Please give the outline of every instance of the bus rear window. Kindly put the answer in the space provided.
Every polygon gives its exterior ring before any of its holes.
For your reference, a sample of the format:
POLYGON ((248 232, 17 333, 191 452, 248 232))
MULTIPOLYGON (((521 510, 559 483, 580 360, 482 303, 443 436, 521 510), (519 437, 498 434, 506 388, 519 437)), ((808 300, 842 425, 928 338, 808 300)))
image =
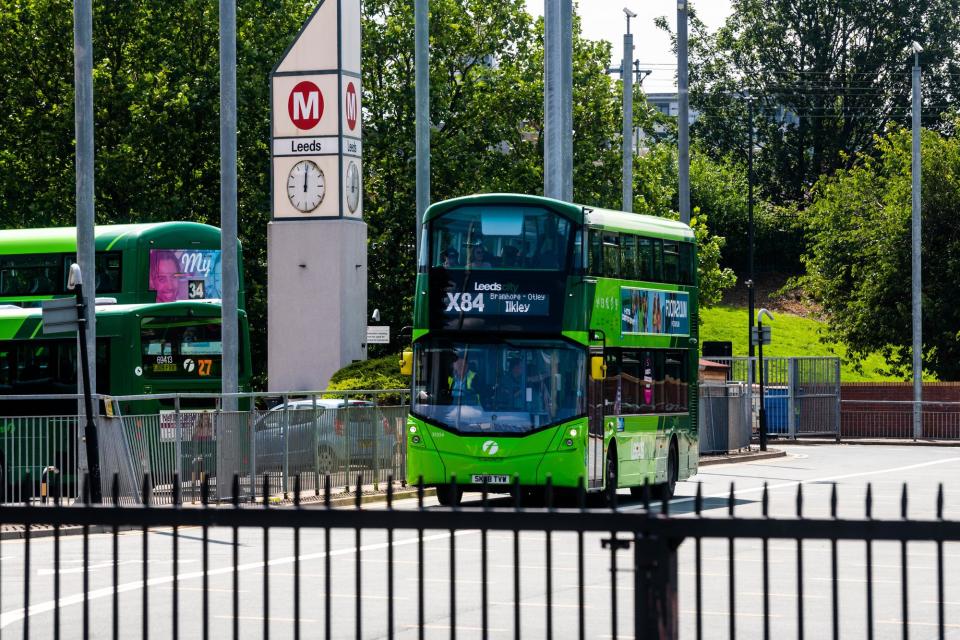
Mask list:
POLYGON ((151 377, 177 377, 196 378, 219 377, 221 372, 222 348, 220 320, 210 321, 185 321, 181 318, 155 318, 143 318, 141 325, 142 366, 145 374, 151 377))
POLYGON ((573 226, 570 221, 547 209, 532 207, 489 206, 484 207, 470 206, 454 210, 434 220, 430 228, 431 266, 453 269, 566 270, 573 226))

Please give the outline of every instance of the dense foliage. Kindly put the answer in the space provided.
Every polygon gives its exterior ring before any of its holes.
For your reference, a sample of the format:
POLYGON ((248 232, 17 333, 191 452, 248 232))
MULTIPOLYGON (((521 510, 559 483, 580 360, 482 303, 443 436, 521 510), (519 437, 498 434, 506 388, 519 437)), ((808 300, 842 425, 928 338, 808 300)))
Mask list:
MULTIPOLYGON (((210 0, 179 0, 175 2, 148 2, 141 0, 94 1, 94 89, 96 162, 95 191, 96 221, 100 224, 170 220, 190 220, 219 226, 219 83, 217 3, 210 0)), ((6 227, 35 227, 74 224, 73 6, 69 0, 31 0, 0 3, 0 75, 4 80, 0 103, 4 123, 0 130, 0 223, 6 227)), ((238 149, 238 228, 244 251, 254 366, 262 381, 266 364, 266 226, 269 219, 269 73, 312 8, 309 2, 240 0, 237 11, 238 149)))
MULTIPOLYGON (((219 225, 219 119, 218 6, 214 0, 147 1, 143 0, 94 0, 94 77, 96 165, 96 215, 98 224, 186 219, 219 225)), ((542 192, 543 64, 543 25, 526 13, 524 0, 431 0, 431 40, 432 200, 483 191, 542 192)), ((68 0, 0 1, 0 76, 5 79, 0 95, 0 201, 3 226, 21 228, 74 223, 72 3, 68 0)), ((365 217, 369 225, 369 302, 395 330, 409 322, 414 269, 414 154, 413 19, 410 0, 365 0, 363 4, 363 84, 365 217)), ((269 217, 269 73, 314 6, 313 0, 238 0, 239 231, 243 243, 256 382, 262 385, 266 374, 266 228, 269 217)), ((607 73, 610 44, 582 39, 577 21, 574 36, 574 199, 585 204, 620 208, 620 90, 607 73)), ((654 152, 657 196, 645 204, 639 188, 636 210, 661 215, 675 215, 675 165, 675 156, 664 149, 654 152)), ((700 229, 704 242, 701 278, 710 301, 732 277, 719 269, 719 241, 700 229)), ((647 179, 640 167, 636 179, 647 179)))
POLYGON ((872 149, 874 137, 890 123, 909 123, 911 40, 924 46, 919 60, 924 70, 925 125, 936 125, 941 106, 955 99, 960 89, 956 52, 960 34, 960 0, 918 0, 911 2, 864 0, 733 0, 731 16, 720 30, 710 35, 696 19, 691 40, 691 103, 700 115, 692 134, 719 156, 747 150, 747 110, 744 95, 755 97, 758 158, 757 173, 766 195, 775 203, 801 199, 820 176, 850 166, 854 154, 872 149))
MULTIPOLYGON (((815 188, 813 202, 805 214, 811 249, 805 259, 807 274, 802 281, 823 305, 832 335, 840 338, 857 358, 872 352, 881 352, 897 373, 910 371, 911 346, 911 133, 897 128, 876 141, 877 155, 860 155, 856 166, 821 181, 815 188)), ((960 228, 955 222, 960 203, 960 140, 925 130, 922 139, 922 265, 924 368, 942 380, 960 379, 960 307, 955 302, 957 277, 960 272, 960 228)))

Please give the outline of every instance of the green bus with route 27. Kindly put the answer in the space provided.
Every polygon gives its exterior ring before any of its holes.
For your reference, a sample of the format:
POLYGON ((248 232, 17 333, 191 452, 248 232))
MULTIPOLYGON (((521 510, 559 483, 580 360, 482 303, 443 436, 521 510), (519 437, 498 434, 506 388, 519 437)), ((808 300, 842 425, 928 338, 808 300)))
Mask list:
POLYGON ((412 375, 412 398, 407 430, 407 481, 437 487, 441 504, 457 503, 465 490, 510 491, 515 481, 525 490, 542 489, 550 478, 553 487, 610 493, 628 486, 635 495, 649 482, 671 496, 676 483, 696 473, 698 462, 697 397, 698 349, 696 240, 689 226, 668 219, 589 207, 528 195, 490 194, 464 197, 437 203, 425 212, 414 305, 413 345, 403 356, 401 370, 412 375))
MULTIPOLYGON (((24 482, 28 472, 36 485, 44 466, 51 465, 63 470, 62 482, 73 482, 68 472, 75 466, 77 444, 77 400, 22 399, 33 394, 78 394, 76 334, 43 334, 41 308, 0 307, 0 476, 2 489, 16 488, 24 482)), ((96 376, 98 394, 116 396, 186 393, 220 394, 222 385, 221 305, 211 301, 180 301, 168 303, 140 304, 109 304, 97 306, 96 376)), ((239 311, 240 356, 239 381, 241 391, 250 391, 251 362, 247 313, 239 311)), ((118 403, 121 415, 160 415, 175 410, 174 400, 158 399, 118 403)), ((203 398, 183 398, 179 406, 186 411, 214 408, 215 400, 203 398)), ((143 437, 160 438, 158 433, 143 437)), ((25 488, 20 495, 31 495, 25 488)))

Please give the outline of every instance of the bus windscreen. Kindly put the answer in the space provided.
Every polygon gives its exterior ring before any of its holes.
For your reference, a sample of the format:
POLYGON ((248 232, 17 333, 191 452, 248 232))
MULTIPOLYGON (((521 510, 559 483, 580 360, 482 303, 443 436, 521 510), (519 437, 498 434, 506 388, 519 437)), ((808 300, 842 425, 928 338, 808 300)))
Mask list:
POLYGON ((569 258, 572 223, 554 212, 539 207, 479 206, 466 206, 447 213, 431 222, 431 266, 453 269, 565 270, 569 258))
POLYGON ((583 349, 561 340, 495 340, 480 342, 454 341, 436 338, 418 342, 415 346, 414 397, 413 412, 444 428, 461 433, 520 434, 578 417, 586 412, 584 388, 586 355, 583 349))

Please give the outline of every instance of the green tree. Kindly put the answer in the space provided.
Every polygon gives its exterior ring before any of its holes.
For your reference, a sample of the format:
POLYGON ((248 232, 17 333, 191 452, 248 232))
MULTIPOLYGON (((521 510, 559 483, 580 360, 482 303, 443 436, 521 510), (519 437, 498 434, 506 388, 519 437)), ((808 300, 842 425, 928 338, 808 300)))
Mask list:
POLYGON ((757 100, 758 178, 766 194, 775 204, 802 199, 818 177, 849 165, 854 154, 871 149, 875 135, 883 132, 888 123, 908 123, 910 100, 910 42, 915 39, 926 48, 920 59, 925 73, 924 92, 927 124, 935 124, 942 107, 958 95, 956 44, 960 38, 960 0, 918 0, 910 3, 880 0, 733 0, 731 16, 720 30, 712 35, 694 18, 691 41, 691 105, 700 115, 691 133, 717 157, 746 152, 747 131, 745 93, 757 100))
MULTIPOLYGON (((875 141, 876 155, 859 154, 853 168, 839 171, 835 176, 822 179, 817 185, 805 217, 810 246, 804 260, 808 273, 801 280, 807 292, 822 303, 832 336, 839 338, 855 357, 862 358, 872 352, 881 352, 896 373, 907 374, 911 360, 911 132, 897 128, 875 141)), ((955 285, 960 268, 960 231, 956 224, 956 212, 960 207, 960 141, 925 129, 922 138, 922 251, 924 368, 942 380, 960 380, 960 308, 955 303, 955 285)))
MULTIPOLYGON (((219 225, 219 89, 217 4, 209 0, 154 2, 143 0, 99 0, 94 3, 94 90, 96 162, 96 221, 101 224, 169 220, 189 220, 219 225)), ((6 125, 0 129, 0 215, 6 227, 33 227, 74 224, 74 192, 72 3, 68 0, 27 0, 0 3, 0 75, 6 80, 0 98, 6 125)), ((238 226, 244 252, 255 374, 264 380, 266 356, 266 225, 269 219, 269 72, 311 10, 312 2, 243 0, 238 3, 238 226)))
MULTIPOLYGON (((94 4, 94 75, 97 223, 187 220, 219 225, 219 88, 217 3, 212 0, 96 0, 94 4)), ((481 191, 542 192, 543 66, 543 23, 527 14, 524 1, 431 0, 431 100, 433 201, 481 191)), ((73 224, 74 215, 72 3, 68 0, 0 0, 0 76, 5 80, 0 97, 5 126, 0 129, 0 219, 7 228, 73 224)), ((365 217, 369 226, 370 307, 380 307, 385 321, 398 328, 410 319, 414 273, 414 151, 413 18, 410 0, 365 0, 363 4, 363 84, 365 217)), ((269 114, 269 73, 316 4, 314 0, 238 0, 238 217, 244 257, 256 381, 262 385, 266 374, 266 230, 270 215, 269 114)), ((576 20, 574 39, 574 199, 589 205, 619 207, 619 91, 606 73, 610 44, 582 39, 576 20)), ((670 206, 648 211, 665 215, 670 206)))

